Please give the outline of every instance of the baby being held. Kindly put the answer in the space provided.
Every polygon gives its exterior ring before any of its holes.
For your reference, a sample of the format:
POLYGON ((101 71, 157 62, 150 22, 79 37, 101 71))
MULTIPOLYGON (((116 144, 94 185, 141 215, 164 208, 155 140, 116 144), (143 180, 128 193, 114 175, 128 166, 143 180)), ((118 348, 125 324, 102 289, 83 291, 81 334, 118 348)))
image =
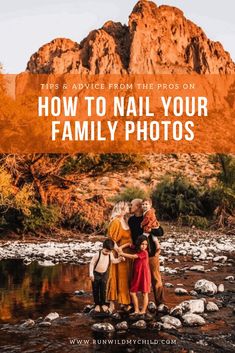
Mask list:
MULTIPOLYGON (((155 244, 156 248, 156 255, 160 250, 160 245, 158 239, 156 235, 157 231, 156 231, 159 227, 160 225, 157 219, 155 214, 155 210, 152 207, 152 203, 151 199, 144 199, 142 203, 143 215, 143 221, 141 222, 141 226, 143 230, 143 235, 147 236, 148 238, 151 234, 152 239, 155 244)), ((151 245, 150 248, 152 248, 151 245)))

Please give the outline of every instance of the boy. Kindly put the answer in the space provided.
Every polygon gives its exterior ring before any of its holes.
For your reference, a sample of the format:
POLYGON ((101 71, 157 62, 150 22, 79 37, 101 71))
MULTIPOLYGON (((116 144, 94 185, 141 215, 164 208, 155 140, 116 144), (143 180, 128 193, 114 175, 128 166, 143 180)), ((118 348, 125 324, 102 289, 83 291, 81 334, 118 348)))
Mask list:
POLYGON ((110 263, 116 264, 126 260, 122 257, 114 258, 112 251, 115 245, 114 241, 110 239, 106 239, 103 243, 103 247, 100 251, 95 254, 91 260, 89 267, 89 275, 92 282, 93 296, 95 304, 95 311, 100 312, 101 307, 105 313, 108 311, 108 307, 106 305, 106 288, 108 275, 108 271, 110 263))

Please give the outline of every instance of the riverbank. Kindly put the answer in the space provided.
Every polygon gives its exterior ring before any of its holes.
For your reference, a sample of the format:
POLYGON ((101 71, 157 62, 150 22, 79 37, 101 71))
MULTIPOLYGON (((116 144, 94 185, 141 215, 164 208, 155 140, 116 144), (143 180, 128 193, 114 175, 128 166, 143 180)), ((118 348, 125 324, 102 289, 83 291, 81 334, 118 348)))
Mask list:
MULTIPOLYGON (((204 232, 192 229, 177 229, 173 227, 168 229, 166 237, 161 240, 161 268, 166 294, 166 308, 161 312, 151 312, 152 319, 146 323, 146 328, 133 327, 133 323, 121 310, 118 317, 108 317, 104 318, 94 317, 92 313, 84 312, 85 307, 92 304, 92 299, 88 277, 88 263, 92 255, 101 245, 102 237, 89 241, 69 239, 65 242, 18 242, 2 241, 0 248, 1 264, 5 261, 10 261, 5 288, 1 288, 2 300, 8 297, 9 303, 13 303, 11 318, 2 320, 0 326, 0 339, 2 346, 2 352, 7 353, 23 352, 27 353, 36 352, 91 352, 95 350, 118 352, 190 352, 233 352, 234 337, 233 333, 235 299, 234 264, 235 260, 234 256, 235 246, 234 238, 225 234, 209 232, 204 232), (181 303, 192 299, 197 307, 197 314, 205 321, 202 325, 191 327, 187 326, 183 317, 187 311, 182 313, 173 310, 181 303), (99 323, 111 324, 115 332, 97 333, 92 330, 93 325, 99 323), (201 292, 196 285, 201 280, 212 281, 212 292, 201 292), (110 344, 92 339, 108 337, 115 340, 122 339, 122 344, 110 344), (140 338, 147 342, 133 347, 126 340, 140 338), (126 320, 128 328, 121 333, 116 329, 116 325, 126 320), (21 270, 24 274, 21 279, 16 274, 17 267, 14 258, 21 262, 21 270), (44 319, 51 312, 57 312, 59 316, 53 320, 44 319), (170 316, 172 326, 168 326, 164 321, 164 316, 170 316), (217 305, 216 311, 209 311, 211 301, 217 305), (172 317, 180 321, 180 327, 174 327, 172 317), (90 340, 88 344, 75 339, 85 339, 90 340), (17 298, 16 293, 22 294, 17 298), (167 339, 169 344, 164 343, 167 339)), ((150 300, 154 299, 150 294, 150 300)))

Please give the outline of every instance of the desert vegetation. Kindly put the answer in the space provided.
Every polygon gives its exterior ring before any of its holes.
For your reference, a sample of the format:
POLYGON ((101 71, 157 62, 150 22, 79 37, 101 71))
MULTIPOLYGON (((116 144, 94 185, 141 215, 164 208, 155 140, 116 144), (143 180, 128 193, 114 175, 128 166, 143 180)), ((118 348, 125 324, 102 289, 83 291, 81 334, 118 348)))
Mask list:
POLYGON ((212 227, 233 229, 235 220, 235 157, 228 155, 215 155, 210 157, 212 163, 216 164, 220 171, 216 176, 216 183, 209 188, 206 181, 200 185, 196 185, 180 174, 169 174, 163 177, 157 185, 152 188, 147 186, 147 190, 137 186, 123 187, 121 191, 111 190, 109 199, 98 192, 94 193, 92 197, 86 197, 86 193, 78 192, 79 180, 85 179, 91 174, 94 178, 112 173, 117 173, 123 170, 127 171, 149 169, 149 166, 144 155, 112 154, 95 155, 91 154, 63 155, 51 154, 23 155, 11 155, 1 155, 0 164, 0 228, 2 235, 10 231, 23 234, 45 232, 50 235, 55 229, 70 229, 87 233, 105 233, 109 212, 113 202, 124 200, 129 201, 134 198, 142 198, 150 195, 160 220, 167 221, 177 221, 180 225, 194 226, 202 228, 212 227))

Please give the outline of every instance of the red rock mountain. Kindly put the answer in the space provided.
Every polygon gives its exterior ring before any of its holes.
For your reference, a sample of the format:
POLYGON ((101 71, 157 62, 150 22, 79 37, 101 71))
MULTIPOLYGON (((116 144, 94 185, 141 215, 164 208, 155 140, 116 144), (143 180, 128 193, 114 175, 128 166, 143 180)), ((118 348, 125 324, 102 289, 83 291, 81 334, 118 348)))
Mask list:
POLYGON ((168 6, 158 6, 152 1, 141 0, 135 6, 129 18, 128 26, 110 21, 106 22, 101 29, 91 31, 88 35, 80 44, 66 38, 58 38, 43 46, 35 53, 31 57, 27 65, 27 71, 34 73, 83 73, 88 72, 92 74, 117 73, 185 73, 196 72, 200 74, 211 73, 216 74, 221 73, 235 73, 235 65, 230 56, 219 42, 214 42, 207 38, 202 29, 189 20, 185 18, 183 12, 177 8, 168 6))

